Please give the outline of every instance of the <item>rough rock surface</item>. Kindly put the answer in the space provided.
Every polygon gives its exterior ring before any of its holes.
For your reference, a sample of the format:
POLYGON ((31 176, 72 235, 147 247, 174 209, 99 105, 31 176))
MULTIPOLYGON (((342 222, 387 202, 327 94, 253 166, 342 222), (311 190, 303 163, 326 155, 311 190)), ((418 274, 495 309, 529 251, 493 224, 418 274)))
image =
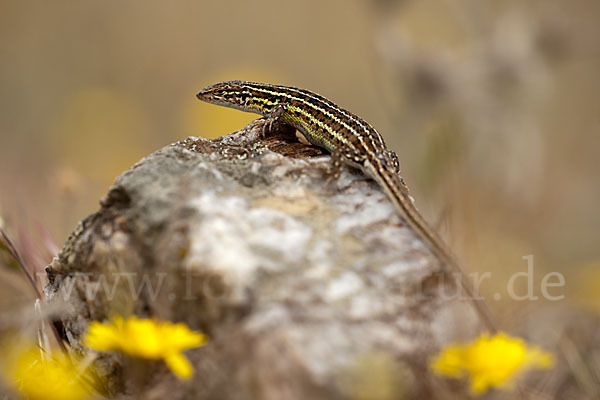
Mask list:
POLYGON ((180 383, 162 363, 156 363, 141 384, 132 385, 122 356, 104 356, 96 363, 107 379, 105 391, 110 394, 144 392, 143 398, 196 399, 352 399, 438 398, 429 391, 435 378, 428 373, 427 360, 443 342, 471 337, 480 327, 468 303, 444 299, 441 292, 452 286, 452 280, 443 278, 440 265, 414 233, 404 223, 378 186, 359 171, 346 168, 339 180, 324 188, 330 157, 318 149, 298 143, 284 126, 276 137, 261 138, 262 121, 256 121, 242 130, 212 141, 193 137, 166 147, 141 160, 116 180, 97 212, 82 221, 66 243, 58 258, 47 268, 50 283, 45 294, 65 310, 57 323, 73 350, 84 351, 80 340, 90 320, 104 320, 114 313, 181 321, 209 335, 208 345, 186 352, 197 370, 193 379, 180 383))

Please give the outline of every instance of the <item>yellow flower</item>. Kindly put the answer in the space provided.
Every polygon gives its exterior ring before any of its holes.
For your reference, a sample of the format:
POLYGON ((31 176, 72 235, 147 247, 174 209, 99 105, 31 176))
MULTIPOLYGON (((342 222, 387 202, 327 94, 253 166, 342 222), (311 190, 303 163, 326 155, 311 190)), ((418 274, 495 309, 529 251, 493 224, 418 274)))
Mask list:
POLYGON ((120 316, 114 316, 109 323, 92 322, 83 343, 88 347, 100 351, 120 351, 134 357, 156 360, 163 359, 171 370, 182 379, 186 379, 192 376, 193 368, 189 362, 182 354, 183 350, 204 345, 206 341, 206 336, 200 333, 192 331, 183 323, 159 322, 149 319, 140 319, 136 317, 130 317, 125 320, 120 316))
POLYGON ((536 367, 548 368, 553 365, 554 359, 552 354, 535 347, 530 347, 522 339, 511 337, 503 333, 499 333, 491 337, 487 334, 482 335, 472 343, 445 347, 431 363, 431 367, 436 373, 451 377, 458 378, 468 375, 471 381, 471 391, 479 394, 494 386, 499 387, 509 387, 517 375, 527 369, 536 367))
POLYGON ((33 347, 22 352, 17 358, 12 371, 12 380, 16 383, 16 387, 31 400, 54 398, 65 400, 77 400, 89 398, 92 394, 91 387, 84 382, 85 377, 71 361, 65 355, 59 354, 52 357, 43 357, 39 348, 33 347))

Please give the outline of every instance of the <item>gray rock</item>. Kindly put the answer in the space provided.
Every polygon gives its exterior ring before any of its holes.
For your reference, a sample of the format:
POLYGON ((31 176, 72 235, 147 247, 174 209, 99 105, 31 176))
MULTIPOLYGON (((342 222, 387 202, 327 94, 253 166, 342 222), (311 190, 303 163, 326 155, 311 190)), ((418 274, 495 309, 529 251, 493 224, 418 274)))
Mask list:
POLYGON ((472 336, 480 325, 467 302, 444 298, 455 286, 418 237, 406 226, 380 188, 359 171, 346 168, 340 179, 325 189, 329 157, 318 149, 295 142, 292 132, 283 128, 277 137, 261 138, 261 121, 257 121, 242 130, 214 140, 191 137, 147 156, 118 178, 102 202, 100 210, 83 220, 67 241, 60 254, 47 269, 50 282, 45 291, 50 300, 64 310, 56 322, 74 351, 85 352, 80 340, 90 320, 103 320, 116 313, 180 321, 210 336, 208 345, 186 352, 196 368, 195 378, 181 383, 159 362, 143 377, 133 377, 124 356, 102 356, 95 364, 106 378, 105 393, 143 393, 143 398, 198 399, 355 399, 436 398, 430 390, 435 379, 428 371, 427 361, 443 342, 472 336))

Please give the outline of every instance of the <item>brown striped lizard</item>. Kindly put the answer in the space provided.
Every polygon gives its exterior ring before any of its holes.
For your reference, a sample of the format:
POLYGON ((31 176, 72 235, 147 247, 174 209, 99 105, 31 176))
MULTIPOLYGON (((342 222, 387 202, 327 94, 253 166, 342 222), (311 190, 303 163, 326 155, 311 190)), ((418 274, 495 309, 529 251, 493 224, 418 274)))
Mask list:
POLYGON ((436 257, 460 275, 460 284, 490 332, 496 332, 495 325, 482 297, 475 297, 475 292, 458 262, 439 236, 419 213, 400 174, 398 158, 395 152, 388 149, 381 135, 368 123, 354 114, 338 106, 322 96, 307 90, 292 87, 235 80, 217 83, 204 88, 197 94, 197 98, 206 102, 262 115, 269 129, 277 122, 292 126, 301 142, 323 148, 331 154, 331 173, 327 182, 339 178, 344 164, 357 167, 381 186, 399 213, 409 226, 419 235, 436 257))

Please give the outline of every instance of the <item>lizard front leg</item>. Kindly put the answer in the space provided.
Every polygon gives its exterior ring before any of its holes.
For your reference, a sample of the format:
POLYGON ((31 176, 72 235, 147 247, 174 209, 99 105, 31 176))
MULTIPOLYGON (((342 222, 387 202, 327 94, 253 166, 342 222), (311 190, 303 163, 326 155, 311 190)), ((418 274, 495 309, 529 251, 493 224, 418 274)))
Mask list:
POLYGON ((267 136, 267 132, 272 134, 273 130, 273 125, 283 124, 280 121, 280 119, 287 110, 287 104, 278 104, 270 114, 265 118, 264 123, 262 130, 262 136, 265 137, 267 136))
POLYGON ((340 177, 343 170, 344 164, 344 155, 341 149, 337 148, 331 153, 331 162, 328 174, 329 175, 324 184, 324 188, 327 189, 332 181, 336 180, 340 177))

